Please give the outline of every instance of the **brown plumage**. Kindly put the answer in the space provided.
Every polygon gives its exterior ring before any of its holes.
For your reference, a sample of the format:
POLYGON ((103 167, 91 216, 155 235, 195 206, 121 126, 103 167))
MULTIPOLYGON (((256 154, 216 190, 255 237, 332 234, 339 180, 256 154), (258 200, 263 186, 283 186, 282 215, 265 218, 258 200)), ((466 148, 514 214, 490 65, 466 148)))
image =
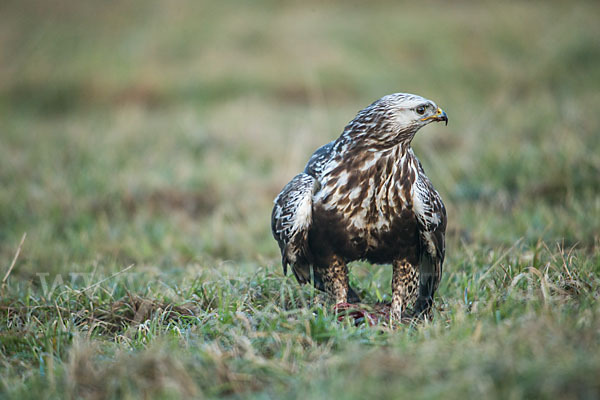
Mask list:
POLYGON ((300 284, 312 281, 316 287, 333 295, 337 303, 356 302, 360 299, 348 284, 348 263, 355 260, 366 260, 375 264, 393 264, 391 316, 397 320, 412 316, 429 316, 435 292, 441 278, 445 249, 446 211, 441 199, 424 172, 410 145, 415 133, 423 126, 433 121, 448 121, 446 114, 431 101, 416 95, 397 93, 383 97, 361 111, 346 127, 338 139, 318 149, 309 160, 304 171, 290 181, 275 200, 272 216, 272 232, 281 250, 284 273, 289 265, 300 284))

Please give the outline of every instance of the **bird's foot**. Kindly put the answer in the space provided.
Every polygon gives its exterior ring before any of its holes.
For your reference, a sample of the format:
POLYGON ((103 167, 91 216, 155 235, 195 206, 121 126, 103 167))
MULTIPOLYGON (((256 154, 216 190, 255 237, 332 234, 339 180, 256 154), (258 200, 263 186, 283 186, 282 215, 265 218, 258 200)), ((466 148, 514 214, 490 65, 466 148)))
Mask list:
POLYGON ((374 305, 358 304, 343 302, 339 302, 334 307, 334 312, 336 313, 338 321, 342 321, 346 318, 351 318, 356 326, 366 322, 370 327, 381 323, 386 324, 390 324, 390 326, 408 325, 417 323, 423 320, 423 315, 417 315, 410 309, 405 310, 399 316, 394 314, 390 303, 378 303, 374 305))
POLYGON ((370 326, 389 320, 390 308, 390 304, 380 303, 373 306, 362 304, 355 304, 344 302, 335 305, 334 310, 337 315, 338 321, 342 321, 347 317, 353 318, 355 325, 359 325, 366 322, 370 326))
POLYGON ((377 320, 374 315, 367 310, 359 304, 355 304, 344 302, 338 303, 334 306, 334 310, 337 316, 338 321, 343 321, 347 317, 352 318, 356 326, 364 322, 372 326, 376 324, 377 320))

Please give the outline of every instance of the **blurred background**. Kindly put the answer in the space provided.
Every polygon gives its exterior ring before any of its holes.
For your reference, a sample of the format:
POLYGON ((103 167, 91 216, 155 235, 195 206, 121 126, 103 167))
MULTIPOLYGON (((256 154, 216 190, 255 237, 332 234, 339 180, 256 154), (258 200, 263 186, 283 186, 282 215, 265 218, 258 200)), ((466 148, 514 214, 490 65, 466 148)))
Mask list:
POLYGON ((177 268, 190 264, 215 265, 224 260, 279 269, 279 253, 269 227, 272 199, 302 167, 316 148, 338 136, 357 111, 383 95, 399 91, 419 94, 438 103, 449 114, 449 126, 432 125, 419 132, 412 144, 427 173, 447 204, 449 219, 449 269, 457 266, 468 248, 479 251, 512 244, 519 239, 532 246, 542 241, 597 253, 600 221, 600 2, 401 2, 151 1, 114 1, 88 2, 66 1, 2 1, 0 10, 0 261, 7 266, 24 231, 28 233, 26 248, 13 275, 25 279, 38 271, 54 272, 129 265, 177 268))

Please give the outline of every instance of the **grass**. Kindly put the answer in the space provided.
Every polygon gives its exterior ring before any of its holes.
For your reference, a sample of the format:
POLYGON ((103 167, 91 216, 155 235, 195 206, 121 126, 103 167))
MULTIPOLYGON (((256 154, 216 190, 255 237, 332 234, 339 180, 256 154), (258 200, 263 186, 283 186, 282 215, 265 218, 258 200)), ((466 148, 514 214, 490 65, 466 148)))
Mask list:
MULTIPOLYGON (((182 2, 170 7, 158 2, 106 3, 5 1, 0 7, 0 268, 0 278, 8 272, 25 231, 26 238, 12 270, 0 290, 0 398, 439 398, 596 398, 600 396, 600 179, 600 116, 600 80, 597 15, 600 9, 595 2, 566 3, 367 3, 182 2), (318 146, 335 138, 356 111, 382 95, 397 91, 414 92, 434 100, 450 114, 449 127, 431 126, 419 133, 412 144, 432 181, 444 198, 449 214, 447 257, 433 322, 396 329, 337 322, 329 298, 282 275, 277 246, 268 227, 272 199, 318 146)), ((391 268, 355 263, 351 278, 369 302, 390 299, 391 268)))

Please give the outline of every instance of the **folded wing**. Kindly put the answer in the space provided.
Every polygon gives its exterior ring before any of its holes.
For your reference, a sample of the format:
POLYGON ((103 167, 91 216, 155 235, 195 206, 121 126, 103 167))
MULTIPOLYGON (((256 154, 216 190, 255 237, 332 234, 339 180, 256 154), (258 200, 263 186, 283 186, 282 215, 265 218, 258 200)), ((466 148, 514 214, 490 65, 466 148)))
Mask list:
POLYGON ((441 198, 430 182, 423 174, 417 182, 418 194, 415 198, 416 213, 419 224, 421 251, 420 275, 419 292, 414 311, 418 314, 429 310, 433 302, 433 296, 439 285, 442 274, 443 263, 445 255, 445 234, 447 219, 446 210, 441 198))
POLYGON ((273 235, 279 245, 281 251, 284 274, 287 274, 287 266, 291 265, 294 274, 299 283, 304 283, 310 282, 310 273, 311 257, 308 244, 308 235, 312 222, 312 198, 318 186, 316 179, 311 175, 304 173, 300 173, 293 178, 284 188, 274 201, 271 224, 273 235))

